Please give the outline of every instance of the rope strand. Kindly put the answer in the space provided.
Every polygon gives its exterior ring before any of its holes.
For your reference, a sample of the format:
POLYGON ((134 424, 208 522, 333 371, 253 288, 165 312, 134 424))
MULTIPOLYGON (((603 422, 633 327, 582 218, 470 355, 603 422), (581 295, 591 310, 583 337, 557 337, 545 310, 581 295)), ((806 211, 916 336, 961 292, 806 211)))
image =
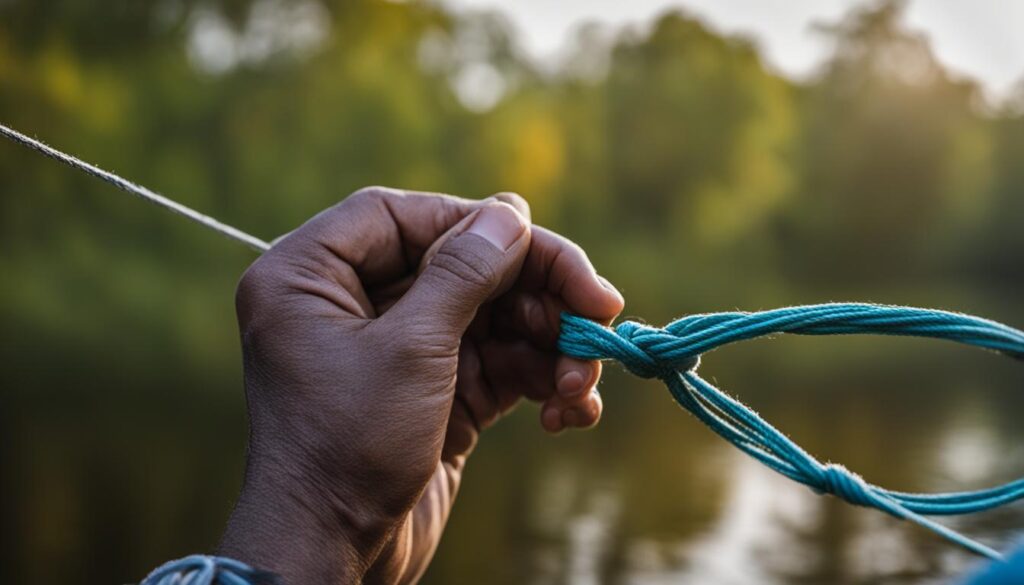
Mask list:
MULTIPOLYGON (((932 520, 924 515, 961 515, 992 509, 1024 498, 1024 478, 993 488, 960 493, 920 494, 891 491, 872 484, 838 464, 820 462, 738 400, 732 398, 697 375, 701 355, 723 345, 778 333, 817 335, 874 334, 939 338, 986 348, 1024 361, 1024 332, 996 322, 956 313, 914 308, 851 303, 793 307, 755 313, 732 312, 689 316, 659 329, 626 320, 613 330, 581 317, 564 314, 558 348, 567 355, 583 359, 615 359, 639 377, 662 379, 677 402, 724 439, 771 469, 820 493, 834 495, 854 505, 876 508, 898 518, 910 520, 975 553, 997 560, 1003 557, 992 548, 932 520)), ((271 244, 0 124, 0 135, 242 243, 259 252, 267 252, 271 244)), ((211 583, 218 574, 224 583, 245 583, 232 572, 249 568, 243 566, 222 568, 207 557, 190 557, 159 569, 146 582, 173 580, 181 567, 202 575, 201 583, 211 583)))
POLYGON ((1024 498, 1024 478, 991 489, 945 494, 920 494, 891 491, 872 484, 840 465, 820 462, 742 403, 713 386, 696 373, 701 354, 734 342, 780 333, 811 335, 875 334, 939 338, 988 349, 1019 359, 1024 358, 1024 332, 979 317, 927 309, 851 303, 793 307, 754 313, 735 312, 688 316, 659 329, 628 320, 611 329, 584 318, 563 313, 559 349, 565 354, 582 359, 615 359, 637 376, 662 379, 677 402, 725 440, 777 472, 822 494, 831 494, 851 504, 879 509, 897 518, 912 521, 977 554, 994 559, 1003 558, 996 550, 928 518, 924 515, 962 515, 989 510, 1024 498))

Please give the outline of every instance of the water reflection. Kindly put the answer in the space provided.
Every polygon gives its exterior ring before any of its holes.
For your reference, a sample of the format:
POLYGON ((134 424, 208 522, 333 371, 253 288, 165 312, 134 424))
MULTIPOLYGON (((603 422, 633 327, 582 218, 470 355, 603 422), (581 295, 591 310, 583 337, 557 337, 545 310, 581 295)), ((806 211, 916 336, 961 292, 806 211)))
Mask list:
POLYGON ((857 514, 853 530, 846 545, 843 558, 844 570, 854 581, 865 582, 877 582, 884 579, 890 582, 896 578, 927 574, 928 564, 918 553, 907 531, 907 527, 880 513, 872 511, 865 511, 857 514))
MULTIPOLYGON (((556 465, 545 472, 532 515, 535 529, 546 534, 553 544, 535 551, 533 584, 563 583, 589 585, 611 582, 633 585, 663 585, 681 583, 720 585, 844 582, 859 583, 927 583, 930 575, 936 577, 962 573, 974 559, 953 549, 921 551, 917 526, 906 525, 873 510, 853 510, 798 486, 733 450, 722 446, 712 457, 726 465, 717 465, 727 492, 709 526, 676 538, 660 539, 645 535, 623 536, 622 509, 629 509, 622 490, 611 482, 587 487, 572 469, 556 465), (830 515, 848 518, 839 557, 828 567, 828 520, 830 515), (618 554, 622 555, 619 571, 608 571, 618 554), (924 555, 936 552, 943 553, 933 560, 924 555)), ((944 439, 946 445, 972 439, 971 428, 952 425, 944 439)))
POLYGON ((786 480, 740 454, 729 452, 732 462, 726 484, 730 486, 729 495, 721 509, 719 519, 711 530, 686 546, 686 557, 691 565, 681 575, 688 583, 699 580, 726 585, 745 583, 779 583, 777 575, 798 576, 814 573, 820 561, 816 552, 798 538, 798 534, 814 530, 819 526, 822 518, 821 500, 806 490, 787 484, 786 480))
MULTIPOLYGON (((602 583, 637 585, 696 583, 704 585, 858 583, 915 584, 944 583, 968 570, 978 560, 923 529, 869 509, 855 508, 830 497, 823 497, 776 474, 728 446, 679 409, 668 407, 659 387, 616 378, 612 375, 608 420, 594 433, 551 440, 533 436, 532 417, 520 416, 480 454, 516 468, 509 474, 523 491, 513 498, 512 523, 496 527, 492 510, 498 500, 516 492, 516 486, 496 487, 496 479, 472 472, 452 525, 452 533, 490 534, 498 563, 520 562, 514 569, 490 567, 472 577, 471 582, 594 585, 602 583)), ((948 372, 934 370, 933 394, 922 403, 920 391, 895 392, 901 382, 876 383, 872 374, 851 375, 843 384, 800 378, 796 372, 781 372, 778 377, 800 383, 782 384, 771 378, 757 378, 756 364, 727 375, 725 387, 747 387, 754 378, 766 383, 744 398, 824 460, 842 461, 880 485, 904 490, 937 491, 973 489, 1006 481, 1024 473, 1024 433, 1011 414, 1020 402, 1010 390, 1024 379, 1013 367, 994 366, 982 356, 980 365, 948 372), (971 383, 972 373, 987 369, 990 386, 971 383)), ((943 522, 996 547, 1005 549, 1024 528, 1024 505, 965 518, 942 518, 943 522)), ((429 583, 465 582, 467 563, 455 561, 463 551, 458 536, 443 543, 438 564, 429 576, 429 583)), ((894 374, 882 364, 878 376, 894 374)))
MULTIPOLYGON (((465 485, 439 553, 426 578, 427 585, 465 583, 506 585, 816 584, 930 584, 963 572, 976 559, 924 530, 867 509, 854 508, 783 479, 735 451, 673 404, 659 383, 638 381, 611 367, 605 383, 606 417, 596 430, 551 438, 538 431, 535 408, 525 407, 487 433, 467 470, 465 485)), ((202 383, 168 377, 167 390, 116 391, 124 382, 102 379, 71 398, 56 378, 19 376, 0 411, 0 486, 9 497, 0 499, 4 542, 0 578, 11 583, 126 583, 167 557, 213 547, 238 486, 244 450, 243 406, 237 393, 212 394, 208 388, 238 388, 237 379, 202 383)), ((1024 370, 1019 364, 951 348, 956 357, 945 361, 940 347, 882 357, 857 352, 883 343, 834 340, 823 346, 781 339, 708 357, 702 370, 822 459, 840 461, 879 485, 903 490, 944 491, 986 487, 1024 474, 1024 430, 1018 417, 1024 408, 1024 370)), ((943 522, 1000 549, 1024 530, 1024 505, 943 522)))
POLYGON ((996 474, 1001 454, 1013 446, 1003 444, 992 427, 994 422, 987 409, 987 405, 974 399, 975 393, 969 392, 961 396, 955 413, 945 426, 945 433, 938 439, 935 451, 935 465, 938 472, 949 478, 950 483, 961 485, 979 482, 996 474))

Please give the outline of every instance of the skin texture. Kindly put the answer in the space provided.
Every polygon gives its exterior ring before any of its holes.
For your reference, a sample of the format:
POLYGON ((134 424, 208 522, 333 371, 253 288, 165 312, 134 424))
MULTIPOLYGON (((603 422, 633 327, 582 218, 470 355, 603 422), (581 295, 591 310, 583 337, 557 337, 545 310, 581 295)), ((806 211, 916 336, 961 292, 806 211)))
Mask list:
POLYGON ((595 389, 601 370, 599 362, 585 362, 560 355, 555 348, 561 311, 568 310, 607 324, 623 309, 622 295, 597 274, 581 248, 548 230, 530 225, 528 204, 516 194, 500 194, 482 201, 370 187, 357 192, 281 239, 248 269, 238 285, 237 300, 250 424, 249 451, 244 486, 223 538, 219 553, 280 574, 288 584, 409 583, 417 582, 434 554, 455 498, 466 462, 480 434, 524 398, 541 403, 541 425, 549 432, 593 426, 601 415, 601 400, 595 389))

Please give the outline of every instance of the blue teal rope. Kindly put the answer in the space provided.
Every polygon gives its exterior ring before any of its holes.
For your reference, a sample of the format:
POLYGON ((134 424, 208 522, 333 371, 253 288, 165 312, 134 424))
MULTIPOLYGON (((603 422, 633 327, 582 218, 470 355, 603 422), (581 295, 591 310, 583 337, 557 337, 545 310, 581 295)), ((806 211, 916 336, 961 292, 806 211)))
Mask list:
MULTIPOLYGON (((922 309, 861 304, 826 304, 752 313, 733 312, 690 316, 660 329, 626 321, 613 330, 577 316, 564 315, 559 347, 565 354, 585 359, 616 359, 638 376, 663 379, 677 402, 734 445, 776 471, 819 492, 833 494, 853 504, 877 508, 897 517, 914 521, 975 552, 996 559, 1002 558, 994 550, 922 515, 960 515, 991 509, 1024 497, 1024 479, 986 490, 933 495, 898 492, 874 486, 840 465, 819 462, 744 405, 722 392, 695 374, 700 355, 722 345, 776 333, 819 335, 866 333, 941 338, 997 351, 1024 360, 1024 333, 996 322, 960 314, 922 309)), ((268 243, 67 154, 0 124, 0 135, 186 217, 262 252, 271 248, 268 243)), ((143 585, 162 585, 174 583, 240 585, 247 583, 242 577, 257 575, 251 568, 229 559, 195 556, 165 564, 146 579, 143 585)))
POLYGON ((901 519, 910 520, 978 554, 997 560, 1003 557, 991 548, 925 516, 969 514, 996 508, 1024 497, 1024 478, 993 488, 960 493, 920 494, 888 490, 872 484, 838 464, 820 462, 746 406, 698 376, 696 372, 701 354, 731 343, 779 333, 810 335, 873 334, 938 338, 989 349, 1024 360, 1024 332, 993 321, 967 315, 926 309, 865 304, 822 304, 751 313, 731 312, 689 316, 659 329, 628 320, 611 329, 584 318, 563 313, 559 349, 567 355, 583 359, 611 359, 619 361, 633 374, 646 378, 658 378, 665 382, 675 400, 720 436, 771 469, 822 494, 831 494, 855 505, 873 507, 901 519))
POLYGON ((273 585, 280 585, 280 580, 272 574, 255 569, 239 561, 228 558, 202 555, 192 555, 163 564, 153 571, 139 585, 254 585, 258 584, 273 585))

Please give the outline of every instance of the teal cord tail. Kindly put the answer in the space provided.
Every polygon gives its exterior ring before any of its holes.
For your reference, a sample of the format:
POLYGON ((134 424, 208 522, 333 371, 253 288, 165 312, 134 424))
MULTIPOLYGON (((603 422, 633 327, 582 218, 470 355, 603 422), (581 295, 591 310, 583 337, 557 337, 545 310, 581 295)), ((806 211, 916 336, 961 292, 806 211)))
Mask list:
POLYGON ((993 350, 1017 359, 1024 359, 1024 332, 999 323, 963 314, 917 308, 848 303, 801 306, 753 313, 731 312, 688 316, 659 329, 628 320, 611 329, 579 316, 563 314, 559 349, 565 354, 582 359, 607 359, 619 361, 635 376, 662 379, 677 402, 725 440, 773 470, 822 494, 831 494, 851 504, 875 508, 901 519, 912 521, 973 552, 999 561, 1003 558, 997 551, 927 517, 931 516, 971 514, 996 508, 1024 497, 1024 478, 990 489, 955 493, 925 494, 897 492, 874 485, 839 464, 820 462, 749 408, 700 377, 696 372, 702 354, 731 343, 779 333, 811 335, 873 334, 937 338, 993 350))

